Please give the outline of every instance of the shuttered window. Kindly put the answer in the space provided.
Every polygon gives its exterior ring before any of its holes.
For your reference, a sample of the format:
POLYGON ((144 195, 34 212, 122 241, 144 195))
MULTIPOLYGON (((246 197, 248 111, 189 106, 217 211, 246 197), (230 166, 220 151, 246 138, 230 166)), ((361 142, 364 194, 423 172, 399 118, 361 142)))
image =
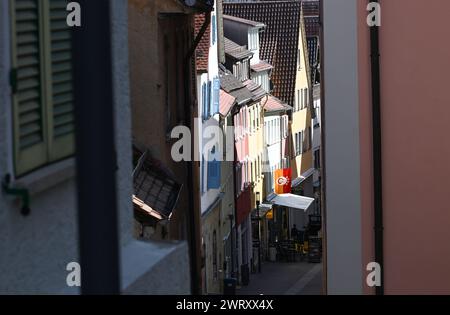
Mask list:
POLYGON ((221 163, 217 158, 216 152, 215 151, 215 147, 211 150, 211 154, 210 158, 208 162, 207 179, 207 188, 208 190, 213 189, 218 189, 220 188, 221 178, 221 163))
POLYGON ((42 166, 68 157, 74 153, 74 122, 71 54, 71 32, 66 23, 66 10, 67 0, 11 0, 12 32, 12 63, 11 80, 13 91, 14 137, 15 167, 16 175, 20 176, 42 166))

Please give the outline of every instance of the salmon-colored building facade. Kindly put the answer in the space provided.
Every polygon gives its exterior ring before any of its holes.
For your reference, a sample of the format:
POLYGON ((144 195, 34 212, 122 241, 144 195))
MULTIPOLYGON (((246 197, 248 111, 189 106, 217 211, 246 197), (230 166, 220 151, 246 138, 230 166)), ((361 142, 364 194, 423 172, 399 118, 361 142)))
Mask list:
POLYGON ((368 11, 368 1, 352 0, 322 0, 323 36, 323 74, 324 166, 324 216, 326 240, 324 285, 328 294, 450 294, 450 207, 448 199, 450 195, 450 165, 450 143, 447 139, 450 129, 450 95, 448 91, 450 67, 450 42, 448 36, 447 16, 450 11, 450 2, 445 0, 410 0, 380 1, 378 36, 379 52, 380 85, 378 91, 371 58, 376 48, 367 19, 372 11, 368 11), (380 263, 381 270, 381 286, 371 287, 367 281, 373 269, 366 267, 372 262, 380 263), (380 128, 374 128, 374 106, 376 111, 377 103, 374 97, 379 91, 380 99, 380 128), (375 216, 382 212, 382 225, 378 226, 381 239, 375 240, 375 216), (378 153, 381 157, 381 173, 377 172, 374 162, 378 153), (381 148, 374 144, 374 135, 381 135, 381 148), (375 256, 376 247, 383 254, 375 256), (381 179, 378 187, 376 179, 381 179))

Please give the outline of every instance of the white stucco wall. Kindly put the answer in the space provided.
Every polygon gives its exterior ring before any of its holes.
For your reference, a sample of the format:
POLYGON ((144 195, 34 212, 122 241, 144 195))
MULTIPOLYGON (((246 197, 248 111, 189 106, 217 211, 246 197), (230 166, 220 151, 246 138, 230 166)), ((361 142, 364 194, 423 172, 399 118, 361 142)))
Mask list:
MULTIPOLYGON (((203 73, 197 76, 197 91, 198 105, 199 129, 201 132, 198 136, 200 150, 202 150, 208 139, 203 139, 205 129, 211 126, 219 126, 219 115, 217 114, 205 121, 202 121, 203 112, 202 85, 207 83, 207 82, 219 77, 218 48, 218 42, 217 27, 215 31, 217 33, 213 36, 214 28, 210 26, 210 45, 208 59, 208 73, 203 73), (215 36, 216 40, 213 44, 212 39, 215 36)), ((203 165, 204 170, 202 183, 204 187, 203 189, 204 193, 201 194, 201 213, 204 214, 217 199, 219 197, 220 189, 212 189, 208 190, 207 187, 208 172, 207 161, 208 157, 205 155, 205 162, 203 165)), ((214 9, 211 13, 211 25, 216 16, 216 3, 215 1, 214 9)), ((211 86, 211 96, 213 92, 213 86, 211 86)))

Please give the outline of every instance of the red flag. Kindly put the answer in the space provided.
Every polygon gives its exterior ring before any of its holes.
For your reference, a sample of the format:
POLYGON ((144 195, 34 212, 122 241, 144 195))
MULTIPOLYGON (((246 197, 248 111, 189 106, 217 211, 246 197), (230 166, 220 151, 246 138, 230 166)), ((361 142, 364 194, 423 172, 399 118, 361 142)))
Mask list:
POLYGON ((280 169, 275 171, 275 193, 278 194, 282 194, 291 193, 292 171, 289 167, 288 169, 280 169))

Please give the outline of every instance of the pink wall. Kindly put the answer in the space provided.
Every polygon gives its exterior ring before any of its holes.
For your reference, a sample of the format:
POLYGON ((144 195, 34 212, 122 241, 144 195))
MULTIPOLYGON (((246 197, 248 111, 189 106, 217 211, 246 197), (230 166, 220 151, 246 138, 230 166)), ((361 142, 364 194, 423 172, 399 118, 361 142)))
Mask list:
POLYGON ((236 114, 234 118, 234 122, 236 129, 235 142, 237 161, 242 163, 241 174, 241 190, 245 189, 244 188, 246 167, 245 169, 244 164, 245 160, 249 153, 249 135, 247 127, 249 124, 249 116, 247 107, 242 107, 240 112, 236 114))
MULTIPOLYGON (((450 171, 450 102, 448 75, 450 71, 450 42, 448 35, 448 13, 450 9, 450 0, 398 0, 382 2, 382 25, 380 29, 381 65, 383 167, 385 275, 385 294, 443 293, 450 294, 450 171)), ((361 163, 363 264, 373 260, 373 226, 371 162, 371 127, 370 76, 368 30, 365 20, 367 15, 364 1, 360 1, 359 60, 361 149, 361 163)), ((366 293, 373 292, 364 285, 366 293)))

